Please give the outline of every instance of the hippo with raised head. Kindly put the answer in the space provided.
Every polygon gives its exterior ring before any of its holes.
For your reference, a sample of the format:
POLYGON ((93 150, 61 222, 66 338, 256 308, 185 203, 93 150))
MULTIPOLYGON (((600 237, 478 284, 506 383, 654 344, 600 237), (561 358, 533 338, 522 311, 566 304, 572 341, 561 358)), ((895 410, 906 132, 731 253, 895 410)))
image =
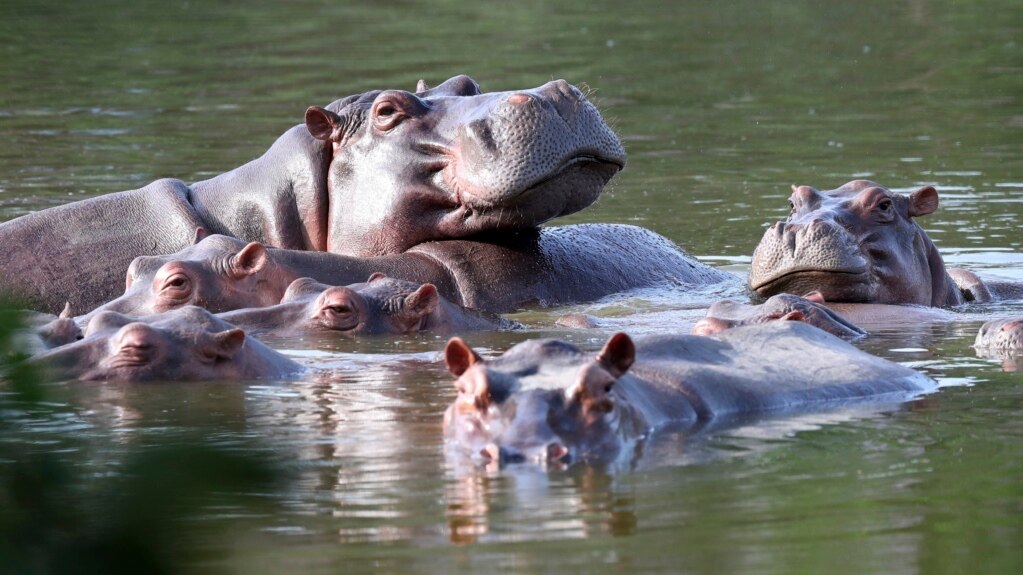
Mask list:
POLYGON ((279 303, 290 283, 308 276, 328 285, 345 285, 360 282, 376 271, 398 279, 436 285, 441 296, 458 305, 490 313, 509 312, 530 304, 558 305, 591 300, 636 287, 663 284, 703 284, 736 281, 736 277, 698 262, 665 238, 643 228, 621 225, 586 224, 507 233, 501 240, 453 240, 425 243, 399 255, 358 258, 323 252, 275 249, 229 236, 213 235, 169 256, 139 256, 128 267, 123 295, 97 309, 144 315, 186 305, 199 305, 215 312, 279 303))
POLYGON ((324 107, 309 107, 303 123, 285 132, 263 156, 225 174, 188 185, 178 180, 160 180, 142 188, 58 206, 0 224, 0 292, 15 295, 40 308, 57 311, 68 300, 75 309, 89 309, 118 295, 123 271, 136 256, 176 253, 191 244, 196 228, 288 249, 324 251, 351 256, 376 256, 401 253, 425 242, 463 237, 495 230, 532 230, 545 221, 580 210, 593 202, 613 175, 625 165, 625 154, 619 141, 584 94, 561 79, 537 88, 486 94, 467 76, 456 76, 430 90, 422 82, 415 93, 401 90, 374 90, 340 99, 324 107))
POLYGON ((220 314, 221 318, 255 336, 267 335, 286 336, 319 333, 333 333, 347 336, 412 334, 422 332, 449 335, 459 332, 518 328, 522 325, 491 314, 485 314, 456 305, 441 297, 433 284, 422 284, 390 278, 375 272, 363 283, 346 286, 331 286, 319 283, 311 278, 301 278, 292 283, 279 304, 267 307, 241 309, 220 314))
POLYGON ((82 339, 35 356, 28 361, 43 369, 56 371, 61 377, 86 381, 231 380, 283 377, 301 371, 302 367, 253 338, 247 337, 244 331, 194 305, 153 316, 134 318, 113 312, 102 312, 91 319, 82 339))
POLYGON ((749 278, 749 288, 762 299, 780 293, 802 295, 816 291, 828 302, 907 304, 940 307, 954 306, 970 301, 1023 297, 1023 287, 1007 282, 983 281, 970 271, 959 269, 947 270, 936 247, 914 219, 934 212, 938 206, 938 194, 933 186, 925 186, 908 195, 897 194, 872 181, 854 180, 834 190, 822 192, 808 186, 794 186, 789 201, 792 210, 786 221, 773 224, 765 233, 754 253, 749 278))
POLYGON ((695 431, 711 424, 723 424, 734 418, 798 411, 821 410, 871 398, 895 402, 937 387, 931 379, 908 368, 868 354, 835 337, 805 323, 786 321, 736 327, 713 337, 688 335, 661 335, 632 340, 622 332, 611 337, 598 354, 590 354, 559 340, 531 340, 515 346, 496 359, 484 360, 458 337, 448 341, 444 360, 454 377, 458 396, 443 416, 445 433, 450 442, 465 452, 504 462, 527 461, 551 462, 610 461, 631 455, 633 446, 657 429, 670 425, 695 431))

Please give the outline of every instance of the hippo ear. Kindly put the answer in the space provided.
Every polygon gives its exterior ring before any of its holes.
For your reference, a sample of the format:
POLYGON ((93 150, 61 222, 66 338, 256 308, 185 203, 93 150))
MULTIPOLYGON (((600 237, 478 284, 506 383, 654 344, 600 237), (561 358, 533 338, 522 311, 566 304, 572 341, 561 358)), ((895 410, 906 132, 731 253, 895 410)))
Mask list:
POLYGON ((450 373, 459 377, 469 369, 473 365, 484 361, 471 347, 469 347, 461 338, 453 337, 448 342, 445 348, 445 363, 450 373))
POLYGON ((230 272, 234 278, 239 278, 257 273, 265 267, 268 261, 268 255, 266 249, 261 243, 255 242, 250 242, 232 258, 230 272))
POLYGON ((910 202, 909 217, 915 217, 924 216, 933 213, 938 207, 939 199, 937 190, 932 186, 924 186, 912 193, 909 197, 910 202))
POLYGON ((717 334, 735 326, 735 322, 731 320, 727 320, 719 318, 707 316, 699 320, 693 327, 691 331, 691 335, 700 335, 707 336, 717 334))
POLYGON ((198 244, 202 240, 208 235, 208 231, 202 227, 197 227, 193 235, 192 243, 193 245, 198 244))
POLYGON ((245 339, 245 333, 242 329, 234 328, 213 334, 211 340, 209 347, 203 351, 209 356, 221 360, 226 360, 230 359, 243 347, 245 339))
POLYGON ((367 280, 367 283, 373 282, 373 281, 386 278, 386 275, 382 272, 373 272, 369 277, 367 280))
POLYGON ((597 355, 597 362, 616 378, 625 373, 633 363, 635 358, 635 347, 630 337, 624 333, 619 332, 613 335, 605 344, 603 348, 597 355))
POLYGON ((305 122, 307 129, 312 136, 318 140, 338 142, 340 136, 341 118, 337 114, 319 106, 310 106, 305 113, 305 122))
POLYGON ((65 306, 58 316, 59 319, 67 319, 72 317, 71 305, 69 301, 66 301, 65 306))
POLYGON ((404 302, 406 309, 418 317, 422 317, 431 313, 438 307, 440 298, 436 287, 430 283, 422 285, 414 292, 406 297, 404 302))
POLYGON ((416 95, 421 94, 431 89, 424 79, 419 79, 417 83, 416 90, 416 95))

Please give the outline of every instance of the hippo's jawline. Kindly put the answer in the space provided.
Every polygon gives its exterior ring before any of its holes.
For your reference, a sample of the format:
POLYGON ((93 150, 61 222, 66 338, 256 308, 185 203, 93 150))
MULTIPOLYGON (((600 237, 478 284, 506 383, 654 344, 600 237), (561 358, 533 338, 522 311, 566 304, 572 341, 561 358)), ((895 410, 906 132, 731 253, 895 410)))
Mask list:
POLYGON ((845 270, 794 269, 773 276, 751 288, 758 294, 765 297, 781 293, 793 293, 801 296, 812 291, 826 289, 830 287, 839 287, 843 291, 847 291, 859 284, 866 284, 869 280, 865 269, 845 270), (787 288, 791 285, 805 283, 813 286, 802 293, 797 293, 787 288))
POLYGON ((619 171, 624 167, 620 162, 589 154, 577 154, 562 163, 548 174, 516 191, 496 197, 490 197, 485 193, 480 193, 468 187, 460 189, 458 203, 476 209, 496 208, 520 202, 529 198, 536 192, 557 184, 561 180, 574 177, 584 170, 588 170, 600 176, 603 181, 600 185, 600 190, 619 171))

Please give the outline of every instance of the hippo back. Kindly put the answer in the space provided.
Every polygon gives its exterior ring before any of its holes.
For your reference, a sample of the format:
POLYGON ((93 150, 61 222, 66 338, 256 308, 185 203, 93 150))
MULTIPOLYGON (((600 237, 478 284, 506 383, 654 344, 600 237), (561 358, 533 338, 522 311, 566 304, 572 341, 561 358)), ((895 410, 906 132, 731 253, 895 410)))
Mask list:
POLYGON ((657 385, 678 389, 691 401, 701 420, 730 414, 793 409, 802 411, 820 409, 824 404, 884 396, 906 396, 934 389, 936 384, 929 378, 908 368, 864 352, 844 341, 802 322, 772 322, 763 324, 738 327, 713 337, 689 336, 651 336, 637 341, 637 361, 629 373, 657 385))

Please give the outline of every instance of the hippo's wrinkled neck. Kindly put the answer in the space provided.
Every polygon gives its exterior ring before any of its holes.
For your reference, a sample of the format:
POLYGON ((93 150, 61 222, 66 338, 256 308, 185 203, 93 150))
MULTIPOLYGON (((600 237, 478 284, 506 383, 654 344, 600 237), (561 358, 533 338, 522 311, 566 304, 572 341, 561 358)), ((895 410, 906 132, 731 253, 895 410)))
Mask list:
POLYGON ((205 224, 208 232, 234 236, 246 241, 255 241, 280 248, 323 251, 327 249, 327 215, 328 209, 327 174, 333 154, 330 145, 312 138, 304 125, 298 125, 284 133, 263 156, 230 172, 190 185, 189 201, 205 224))

